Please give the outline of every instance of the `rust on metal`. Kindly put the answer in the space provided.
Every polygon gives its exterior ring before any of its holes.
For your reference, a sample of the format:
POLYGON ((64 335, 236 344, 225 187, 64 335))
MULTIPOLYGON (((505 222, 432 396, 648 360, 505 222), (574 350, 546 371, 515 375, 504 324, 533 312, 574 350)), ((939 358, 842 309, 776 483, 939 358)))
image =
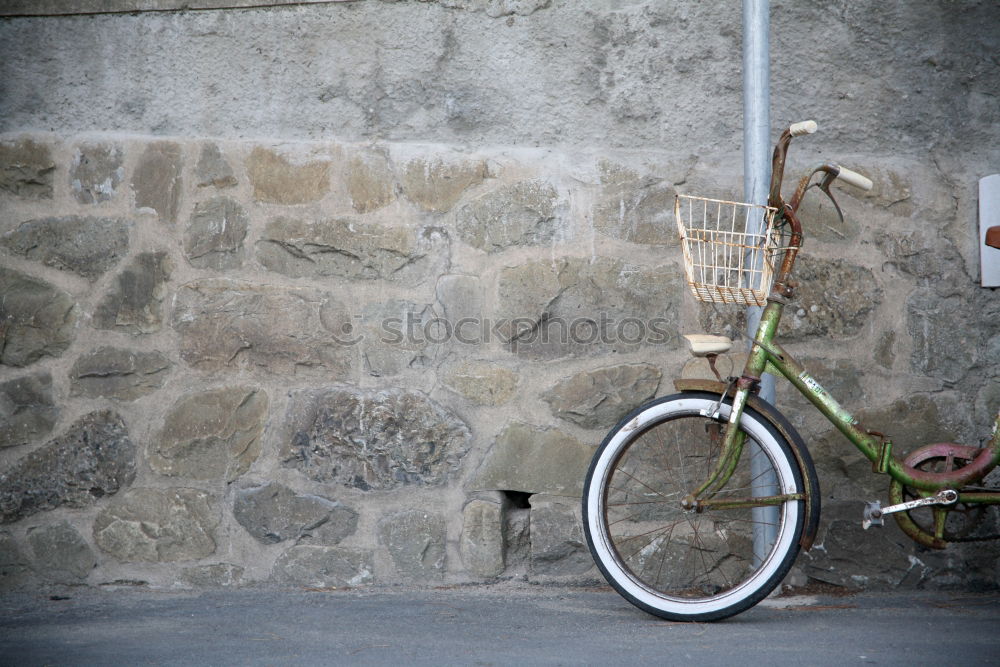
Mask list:
POLYGON ((778 506, 789 500, 805 500, 806 493, 793 493, 791 494, 784 494, 738 498, 729 497, 721 499, 694 499, 694 506, 699 513, 705 508, 718 509, 731 509, 749 506, 778 506))
POLYGON ((874 473, 885 474, 888 470, 891 457, 892 441, 888 436, 883 433, 873 430, 867 430, 868 434, 879 439, 878 448, 878 456, 872 462, 872 469, 874 473))
POLYGON ((975 459, 981 450, 975 447, 946 442, 928 444, 913 452, 904 459, 904 463, 909 466, 914 467, 929 458, 935 457, 944 459, 949 462, 949 466, 956 459, 969 461, 975 459))

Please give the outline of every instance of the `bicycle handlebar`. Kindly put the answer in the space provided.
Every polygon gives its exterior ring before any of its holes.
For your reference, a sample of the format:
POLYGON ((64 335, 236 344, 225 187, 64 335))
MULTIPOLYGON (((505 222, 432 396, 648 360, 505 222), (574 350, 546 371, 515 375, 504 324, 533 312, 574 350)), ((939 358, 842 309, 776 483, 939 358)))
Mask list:
POLYGON ((789 126, 788 131, 791 137, 795 137, 807 134, 812 134, 816 132, 818 128, 817 123, 813 120, 808 120, 796 123, 789 126))
POLYGON ((792 295, 792 287, 789 280, 797 252, 803 240, 802 227, 796 215, 797 210, 813 176, 821 172, 826 175, 817 185, 832 200, 837 211, 842 216, 839 206, 828 188, 834 179, 840 178, 846 183, 867 191, 873 187, 872 181, 864 176, 839 165, 831 164, 823 164, 815 168, 802 178, 790 202, 786 203, 781 196, 781 190, 787 150, 792 138, 816 132, 818 128, 816 121, 809 120, 791 124, 781 135, 774 148, 768 204, 782 212, 783 217, 788 226, 790 234, 780 266, 776 273, 772 294, 787 297, 792 295))
MULTIPOLYGON (((775 146, 772 162, 772 170, 768 204, 779 209, 782 207, 781 188, 787 150, 792 138, 816 132, 818 128, 816 121, 809 120, 791 124, 782 134, 775 146)), ((867 191, 872 189, 873 185, 872 181, 863 175, 836 164, 824 164, 814 169, 800 181, 799 186, 790 203, 793 211, 797 209, 812 176, 818 172, 823 172, 827 175, 820 188, 833 199, 829 189, 830 182, 838 178, 846 183, 867 191)))
POLYGON ((872 190, 873 182, 864 176, 839 165, 836 165, 838 169, 837 177, 849 184, 866 191, 872 190))

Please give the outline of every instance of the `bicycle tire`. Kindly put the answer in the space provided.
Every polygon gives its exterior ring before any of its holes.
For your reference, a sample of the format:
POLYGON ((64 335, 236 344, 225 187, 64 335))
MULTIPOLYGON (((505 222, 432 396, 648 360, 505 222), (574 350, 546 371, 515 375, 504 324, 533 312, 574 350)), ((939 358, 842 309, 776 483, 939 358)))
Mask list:
MULTIPOLYGON (((799 540, 806 513, 803 500, 787 499, 766 517, 750 508, 709 509, 700 513, 683 509, 679 501, 705 479, 731 408, 718 404, 719 394, 687 392, 657 399, 633 411, 611 430, 593 457, 584 485, 583 520, 588 545, 597 565, 609 583, 630 603, 658 617, 682 621, 713 621, 744 612, 768 595, 785 578, 799 551, 799 540), (753 523, 773 523, 774 539, 754 535, 753 523)), ((739 426, 749 436, 735 473, 715 497, 746 497, 752 481, 748 467, 751 452, 760 450, 764 468, 773 471, 782 494, 802 494, 807 491, 790 444, 766 416, 747 405, 739 426)))

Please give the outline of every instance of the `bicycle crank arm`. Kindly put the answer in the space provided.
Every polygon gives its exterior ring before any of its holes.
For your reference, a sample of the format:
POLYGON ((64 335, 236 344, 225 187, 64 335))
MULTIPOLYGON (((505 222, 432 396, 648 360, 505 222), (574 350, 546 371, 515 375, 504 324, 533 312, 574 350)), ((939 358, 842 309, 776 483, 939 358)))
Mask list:
POLYGON ((958 499, 958 492, 951 489, 945 489, 930 497, 922 498, 885 507, 881 507, 880 501, 866 502, 862 527, 866 530, 872 526, 882 526, 885 515, 908 510, 918 507, 932 505, 950 505, 956 503, 958 499))

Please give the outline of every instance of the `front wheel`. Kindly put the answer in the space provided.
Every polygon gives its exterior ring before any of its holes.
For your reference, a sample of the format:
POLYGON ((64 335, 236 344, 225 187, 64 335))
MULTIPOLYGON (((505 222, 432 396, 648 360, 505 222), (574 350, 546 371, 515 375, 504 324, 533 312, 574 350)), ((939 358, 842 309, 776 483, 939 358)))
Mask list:
POLYGON ((594 456, 585 482, 583 504, 584 527, 591 553, 609 583, 630 602, 652 614, 672 620, 693 621, 717 620, 745 611, 768 595, 784 578, 796 558, 805 514, 803 481, 790 445, 768 420, 747 405, 739 425, 747 437, 736 468, 724 487, 711 498, 717 503, 698 510, 682 508, 681 501, 707 479, 719 456, 730 406, 718 404, 718 395, 691 391, 655 400, 631 413, 610 432, 594 456), (776 501, 775 496, 797 496, 776 501))

